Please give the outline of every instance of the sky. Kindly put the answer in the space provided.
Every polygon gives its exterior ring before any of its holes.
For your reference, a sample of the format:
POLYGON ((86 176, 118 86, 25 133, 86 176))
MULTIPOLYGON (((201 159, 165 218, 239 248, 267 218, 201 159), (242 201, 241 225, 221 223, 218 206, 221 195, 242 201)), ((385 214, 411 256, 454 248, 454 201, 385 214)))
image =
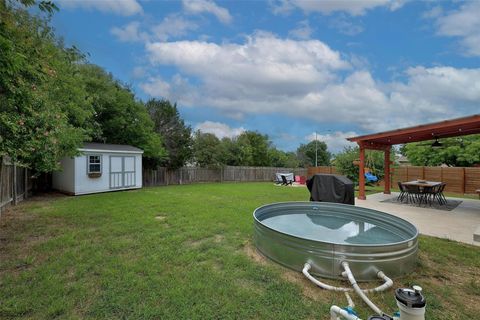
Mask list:
POLYGON ((344 138, 480 113, 480 1, 448 1, 368 0, 312 1, 292 0, 250 1, 189 0, 179 1, 139 0, 55 0, 60 10, 53 16, 52 25, 68 46, 73 44, 87 54, 90 62, 100 65, 118 79, 131 87, 139 99, 164 98, 176 103, 185 122, 195 130, 213 133, 219 137, 233 137, 246 130, 255 130, 267 135, 278 149, 293 151, 302 143, 307 143, 316 138, 326 142, 331 152, 337 153, 350 143, 344 138))

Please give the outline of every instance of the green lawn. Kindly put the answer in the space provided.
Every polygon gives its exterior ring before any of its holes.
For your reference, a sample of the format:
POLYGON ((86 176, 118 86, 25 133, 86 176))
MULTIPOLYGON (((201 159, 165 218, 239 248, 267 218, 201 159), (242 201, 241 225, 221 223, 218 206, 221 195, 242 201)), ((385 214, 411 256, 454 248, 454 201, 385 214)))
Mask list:
MULTIPOLYGON (((222 183, 148 188, 136 191, 120 192, 74 197, 46 197, 24 202, 0 218, 0 319, 94 318, 129 319, 329 319, 328 311, 331 304, 346 305, 342 294, 317 289, 299 273, 287 270, 259 256, 252 246, 252 210, 261 205, 277 201, 308 200, 309 195, 306 188, 276 187, 269 183, 222 183)), ((417 270, 413 274, 396 281, 395 287, 416 284, 423 287, 428 300, 427 319, 476 319, 480 313, 480 248, 423 236, 420 241, 420 257, 417 270)), ((386 293, 370 295, 384 310, 396 311, 392 289, 386 293)), ((365 319, 372 312, 355 296, 358 313, 365 319)))

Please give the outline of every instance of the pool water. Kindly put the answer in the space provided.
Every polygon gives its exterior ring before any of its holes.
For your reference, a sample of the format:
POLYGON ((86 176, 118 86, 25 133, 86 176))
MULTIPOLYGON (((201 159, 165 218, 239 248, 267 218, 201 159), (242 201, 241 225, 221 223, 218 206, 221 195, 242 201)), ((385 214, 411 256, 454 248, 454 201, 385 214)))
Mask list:
POLYGON ((300 212, 293 214, 290 211, 289 214, 283 214, 267 217, 261 221, 266 226, 283 233, 298 237, 316 241, 329 242, 339 244, 366 244, 371 245, 396 243, 408 239, 408 235, 404 234, 399 229, 394 229, 385 224, 368 221, 335 215, 330 215, 326 213, 318 214, 300 212))

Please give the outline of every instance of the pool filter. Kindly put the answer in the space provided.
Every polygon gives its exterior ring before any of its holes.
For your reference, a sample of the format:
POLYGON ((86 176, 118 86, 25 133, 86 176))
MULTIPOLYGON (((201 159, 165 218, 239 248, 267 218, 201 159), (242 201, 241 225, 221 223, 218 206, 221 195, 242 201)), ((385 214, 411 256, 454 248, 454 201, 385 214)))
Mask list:
POLYGON ((425 320, 425 312, 426 300, 422 293, 422 288, 418 286, 413 286, 412 289, 406 288, 402 288, 396 289, 395 294, 396 301, 399 308, 399 320, 425 320))

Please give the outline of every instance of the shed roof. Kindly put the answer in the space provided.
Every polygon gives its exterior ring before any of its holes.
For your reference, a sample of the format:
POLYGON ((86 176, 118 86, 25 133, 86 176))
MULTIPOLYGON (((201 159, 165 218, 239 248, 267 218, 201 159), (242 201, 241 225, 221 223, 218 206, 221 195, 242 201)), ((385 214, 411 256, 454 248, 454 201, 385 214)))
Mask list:
POLYGON ((368 146, 369 144, 378 145, 391 145, 430 140, 441 138, 453 137, 480 133, 480 114, 444 121, 421 125, 405 128, 377 133, 349 138, 347 140, 354 142, 363 143, 368 146))
POLYGON ((83 147, 79 148, 80 151, 86 151, 107 152, 113 152, 134 153, 143 153, 143 150, 133 146, 128 145, 116 144, 93 143, 84 143, 83 147))

